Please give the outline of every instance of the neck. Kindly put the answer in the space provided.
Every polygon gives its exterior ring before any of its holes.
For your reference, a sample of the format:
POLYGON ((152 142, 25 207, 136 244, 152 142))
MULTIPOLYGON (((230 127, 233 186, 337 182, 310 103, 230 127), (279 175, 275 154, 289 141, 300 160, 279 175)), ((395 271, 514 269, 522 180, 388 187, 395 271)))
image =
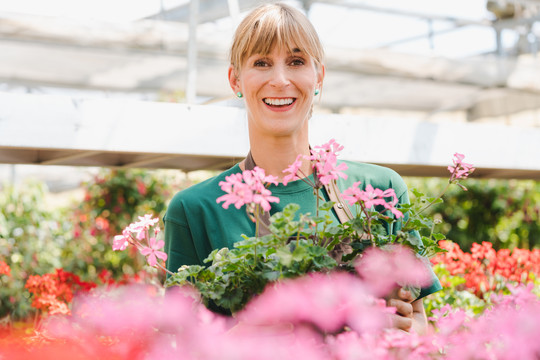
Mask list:
MULTIPOLYGON (((286 175, 282 171, 294 162, 299 154, 310 156, 308 137, 295 138, 283 137, 262 140, 260 139, 255 139, 250 136, 251 152, 254 160, 257 166, 264 169, 266 174, 276 176, 280 180, 286 175)), ((302 177, 302 174, 306 176, 310 175, 312 171, 310 164, 308 160, 304 160, 301 168, 301 172, 298 176, 302 177)))

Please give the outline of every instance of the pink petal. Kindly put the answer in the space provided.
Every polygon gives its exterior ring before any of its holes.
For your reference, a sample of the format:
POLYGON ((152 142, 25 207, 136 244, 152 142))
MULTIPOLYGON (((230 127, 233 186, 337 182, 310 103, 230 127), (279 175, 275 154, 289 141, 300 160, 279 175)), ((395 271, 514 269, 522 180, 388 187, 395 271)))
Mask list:
POLYGON ((145 246, 144 248, 143 246, 143 248, 139 250, 142 255, 146 256, 152 253, 153 252, 151 248, 145 246))
POLYGON ((154 266, 158 263, 157 262, 156 256, 154 252, 151 252, 147 258, 147 261, 150 266, 154 266))
POLYGON ((155 251, 155 254, 156 256, 164 261, 166 261, 168 256, 167 255, 165 252, 159 251, 155 251))
POLYGON ((159 250, 163 248, 165 243, 164 242, 163 240, 158 240, 160 241, 154 241, 154 245, 152 247, 153 250, 159 250))
POLYGON ((129 244, 128 239, 123 235, 116 235, 113 240, 113 247, 112 245, 113 250, 117 251, 120 250, 125 250, 129 244))

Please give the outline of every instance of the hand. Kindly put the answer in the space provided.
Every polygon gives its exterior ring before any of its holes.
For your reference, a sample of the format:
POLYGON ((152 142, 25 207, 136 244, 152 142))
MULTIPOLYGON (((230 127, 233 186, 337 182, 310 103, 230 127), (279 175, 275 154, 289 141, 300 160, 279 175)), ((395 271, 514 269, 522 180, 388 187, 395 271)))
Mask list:
POLYGON ((396 297, 390 298, 387 302, 388 306, 395 307, 396 309, 396 313, 392 315, 392 326, 398 329, 408 332, 413 328, 417 333, 421 334, 425 333, 427 326, 427 320, 422 299, 414 300, 410 291, 405 290, 402 288, 396 292, 396 297))

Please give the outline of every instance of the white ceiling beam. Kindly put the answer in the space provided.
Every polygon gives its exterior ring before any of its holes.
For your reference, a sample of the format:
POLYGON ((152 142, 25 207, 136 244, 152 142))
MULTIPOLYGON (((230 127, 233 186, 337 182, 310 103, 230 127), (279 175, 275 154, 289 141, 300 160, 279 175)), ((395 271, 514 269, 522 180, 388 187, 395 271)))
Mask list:
MULTIPOLYGON (((0 94, 0 161, 6 163, 40 163, 51 153, 69 160, 57 164, 87 166, 142 166, 152 168, 176 168, 188 171, 231 165, 244 157, 249 149, 246 116, 242 109, 216 106, 203 106, 118 100, 76 100, 64 96, 0 94), (95 152, 93 156, 79 157, 75 154, 88 151, 95 152)), ((341 159, 382 164, 401 170, 408 175, 429 176, 443 176, 455 152, 463 153, 478 169, 477 176, 540 179, 540 129, 487 124, 455 123, 436 123, 415 119, 388 118, 384 119, 347 115, 317 114, 310 122, 310 140, 312 144, 321 144, 333 138, 345 146, 341 159), (486 143, 478 139, 490 139, 486 143)))

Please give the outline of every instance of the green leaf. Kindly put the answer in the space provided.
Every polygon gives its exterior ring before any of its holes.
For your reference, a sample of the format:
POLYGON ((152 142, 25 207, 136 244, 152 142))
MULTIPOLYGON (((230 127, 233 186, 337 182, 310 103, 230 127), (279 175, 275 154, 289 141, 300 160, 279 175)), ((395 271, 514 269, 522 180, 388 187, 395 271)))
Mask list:
POLYGON ((291 263, 293 259, 293 256, 290 251, 288 247, 281 247, 276 250, 275 254, 278 258, 281 265, 288 267, 291 263))
POLYGON ((273 281, 278 280, 281 274, 279 271, 271 271, 269 272, 263 272, 262 274, 263 278, 269 281, 273 281))
POLYGON ((319 205, 319 210, 326 211, 330 211, 333 207, 335 203, 336 202, 330 201, 326 202, 322 203, 324 204, 319 205))
POLYGON ((414 188, 412 188, 411 191, 414 195, 416 198, 420 198, 425 196, 425 194, 421 192, 414 188))
POLYGON ((436 241, 438 241, 446 239, 445 235, 438 233, 434 233, 433 236, 436 241))

